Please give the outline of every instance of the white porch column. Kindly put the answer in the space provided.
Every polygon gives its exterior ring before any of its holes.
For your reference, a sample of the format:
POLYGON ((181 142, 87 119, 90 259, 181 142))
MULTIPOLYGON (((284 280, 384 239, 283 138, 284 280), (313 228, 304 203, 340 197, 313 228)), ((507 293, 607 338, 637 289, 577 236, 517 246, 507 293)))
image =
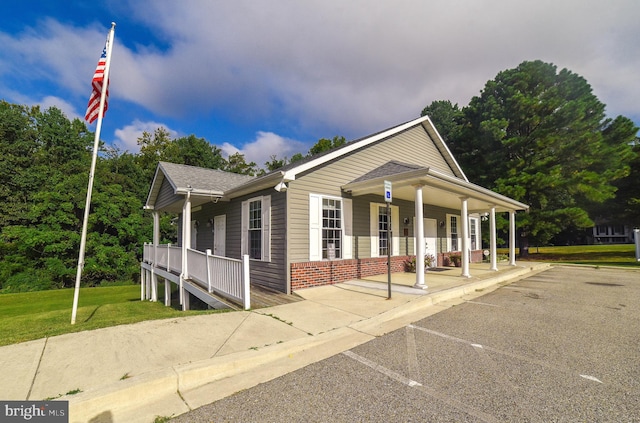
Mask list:
POLYGON ((190 310, 190 296, 189 292, 185 289, 183 295, 182 311, 186 311, 190 310))
POLYGON ((164 303, 166 307, 171 306, 171 282, 165 278, 164 287, 165 292, 164 297, 164 303))
POLYGON ((509 255, 510 261, 509 265, 514 266, 516 265, 515 250, 516 239, 515 216, 515 211, 509 211, 510 226, 509 233, 509 255))
POLYGON ((182 249, 181 247, 182 255, 182 267, 180 277, 180 284, 179 288, 180 298, 180 304, 183 304, 184 309, 185 295, 183 284, 183 280, 188 278, 187 248, 191 245, 191 207, 190 192, 187 193, 183 207, 182 230, 182 249))
POLYGON ((157 256, 156 252, 157 248, 155 248, 159 245, 160 237, 160 225, 159 214, 155 209, 152 213, 153 221, 153 238, 154 254, 153 261, 154 259, 154 264, 157 263, 157 256))
POLYGON ((415 185, 415 217, 416 215, 415 229, 416 261, 416 282, 414 286, 415 288, 426 289, 424 274, 424 257, 425 253, 424 232, 423 203, 423 198, 422 185, 415 185))
POLYGON ((160 237, 159 218, 159 213, 155 209, 152 213, 153 219, 153 264, 151 268, 151 301, 157 302, 158 296, 158 281, 157 276, 155 272, 155 268, 158 262, 158 258, 157 251, 160 237))
POLYGON ((146 273, 145 278, 145 299, 147 300, 151 300, 152 296, 151 289, 151 274, 153 274, 149 271, 145 270, 146 273))
POLYGON ((490 260, 491 264, 489 269, 493 271, 498 271, 497 264, 497 242, 496 237, 497 239, 496 226, 496 207, 492 205, 490 211, 490 260))
POLYGON ((140 278, 141 284, 141 301, 144 301, 145 299, 145 287, 146 281, 145 283, 146 270, 141 265, 141 275, 140 273, 141 279, 140 278))
POLYGON ((471 276, 469 272, 469 228, 468 205, 468 197, 461 197, 461 209, 462 231, 462 255, 461 253, 462 269, 461 276, 469 278, 471 276))

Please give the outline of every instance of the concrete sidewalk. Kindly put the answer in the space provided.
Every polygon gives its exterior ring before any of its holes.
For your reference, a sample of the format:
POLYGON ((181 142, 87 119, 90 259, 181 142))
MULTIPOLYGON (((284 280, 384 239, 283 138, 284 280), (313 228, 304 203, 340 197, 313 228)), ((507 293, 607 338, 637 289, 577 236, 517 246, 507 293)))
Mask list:
POLYGON ((425 278, 428 290, 413 289, 415 274, 392 274, 392 298, 387 300, 387 275, 297 291, 304 301, 257 310, 150 321, 52 337, 0 348, 0 364, 5 375, 0 391, 0 400, 30 400, 57 399, 70 401, 70 422, 152 422, 155 416, 177 415, 334 355, 456 304, 483 295, 499 286, 548 268, 548 263, 519 263, 515 266, 500 265, 497 272, 488 270, 488 264, 471 265, 472 278, 461 278, 459 268, 428 272, 425 278))

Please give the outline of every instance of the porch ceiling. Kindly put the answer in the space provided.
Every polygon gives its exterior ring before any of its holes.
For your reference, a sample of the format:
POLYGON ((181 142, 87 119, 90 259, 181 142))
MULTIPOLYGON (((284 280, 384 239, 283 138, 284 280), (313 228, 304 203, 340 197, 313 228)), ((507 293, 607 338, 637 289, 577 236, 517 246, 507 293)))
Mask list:
POLYGON ((367 194, 374 194, 384 196, 384 180, 392 181, 392 195, 394 199, 400 199, 415 202, 415 186, 422 186, 423 196, 423 203, 457 210, 461 208, 461 198, 468 198, 468 212, 486 212, 494 205, 497 212, 528 210, 529 206, 507 197, 461 179, 449 176, 428 168, 419 169, 351 183, 342 186, 343 190, 355 196, 367 194))

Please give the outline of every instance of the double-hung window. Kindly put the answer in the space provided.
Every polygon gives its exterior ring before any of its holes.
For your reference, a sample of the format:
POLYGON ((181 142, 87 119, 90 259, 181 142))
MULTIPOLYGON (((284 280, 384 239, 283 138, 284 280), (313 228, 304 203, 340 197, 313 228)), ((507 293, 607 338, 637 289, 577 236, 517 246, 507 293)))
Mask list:
POLYGON ((478 249, 477 236, 477 226, 478 222, 477 218, 470 218, 469 223, 470 221, 470 246, 471 250, 476 250, 478 249))
POLYGON ((322 259, 337 259, 342 258, 342 199, 322 198, 322 259))
POLYGON ((379 256, 387 256, 389 252, 390 245, 389 232, 393 229, 390 227, 391 223, 387 215, 387 209, 383 206, 378 206, 378 235, 379 233, 378 252, 379 256))
POLYGON ((376 203, 370 203, 370 228, 371 250, 371 257, 383 257, 388 255, 390 248, 392 257, 399 255, 400 240, 399 235, 399 207, 394 205, 390 205, 390 220, 387 216, 386 204, 376 203), (388 237, 387 232, 388 227, 390 230, 390 237, 388 237))
POLYGON ((459 230, 458 226, 459 218, 458 216, 450 215, 449 218, 449 222, 450 244, 450 251, 460 251, 459 240, 459 230))
POLYGON ((270 225, 270 210, 271 196, 262 196, 253 198, 242 202, 242 241, 241 246, 243 255, 247 253, 252 260, 270 261, 271 236, 270 225))
POLYGON ((309 260, 327 260, 352 258, 352 246, 351 242, 352 236, 351 226, 352 199, 316 194, 309 194, 309 260))
POLYGON ((249 211, 248 232, 249 254, 250 258, 260 260, 262 257, 262 201, 260 200, 249 201, 249 211))

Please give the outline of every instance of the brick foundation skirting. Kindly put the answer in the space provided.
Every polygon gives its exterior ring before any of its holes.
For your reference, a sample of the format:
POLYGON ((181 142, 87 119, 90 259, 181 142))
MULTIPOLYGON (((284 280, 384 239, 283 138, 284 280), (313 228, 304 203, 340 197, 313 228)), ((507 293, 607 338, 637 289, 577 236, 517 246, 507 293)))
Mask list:
MULTIPOLYGON (((387 273, 387 257, 382 257, 378 258, 373 258, 317 261, 309 262, 291 263, 290 267, 291 277, 291 287, 292 291, 305 288, 318 286, 329 285, 350 280, 364 278, 370 276, 379 275, 387 273)), ((393 256, 391 259, 391 272, 404 272, 406 269, 406 263, 414 258, 414 256, 393 256)), ((471 258, 472 263, 482 261, 482 250, 472 251, 471 258)), ((450 253, 438 254, 438 266, 443 266, 444 257, 448 257, 450 253)))

